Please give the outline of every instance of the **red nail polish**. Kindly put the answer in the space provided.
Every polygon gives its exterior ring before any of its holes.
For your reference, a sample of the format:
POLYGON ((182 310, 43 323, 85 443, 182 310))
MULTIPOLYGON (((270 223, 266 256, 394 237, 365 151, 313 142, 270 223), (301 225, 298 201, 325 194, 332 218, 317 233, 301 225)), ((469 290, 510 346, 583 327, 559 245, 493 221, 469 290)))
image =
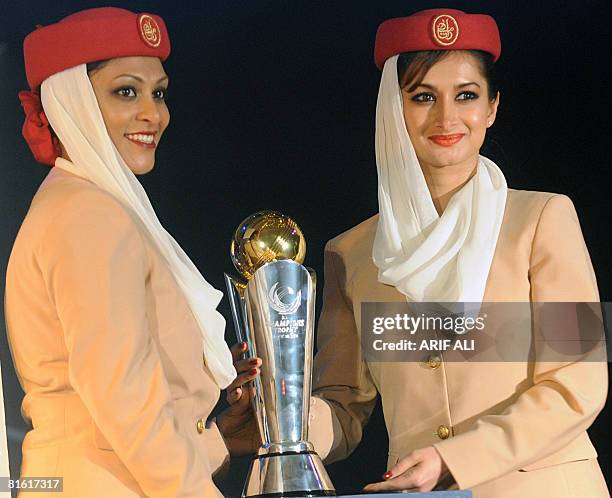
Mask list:
POLYGON ((391 472, 389 471, 388 471, 384 473, 382 477, 384 480, 388 480, 389 479, 393 476, 391 472))
POLYGON ((254 368, 249 371, 250 376, 251 374, 252 376, 257 374, 258 370, 255 368, 254 368))
POLYGON ((256 366, 258 362, 258 359, 256 358, 249 360, 249 364, 251 365, 255 365, 256 366))
POLYGON ((246 342, 242 342, 241 345, 241 350, 244 351, 247 349, 247 344, 246 342))

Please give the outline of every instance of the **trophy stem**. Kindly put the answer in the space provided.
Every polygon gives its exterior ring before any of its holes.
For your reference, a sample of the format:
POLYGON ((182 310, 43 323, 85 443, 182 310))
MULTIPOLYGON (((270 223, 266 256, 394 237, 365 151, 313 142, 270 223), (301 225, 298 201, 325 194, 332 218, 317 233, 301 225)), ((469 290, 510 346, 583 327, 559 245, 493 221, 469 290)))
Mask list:
POLYGON ((260 374, 255 380, 254 405, 263 444, 252 463, 243 493, 243 498, 268 497, 306 497, 335 496, 335 490, 320 458, 307 440, 311 389, 316 284, 314 272, 291 260, 268 262, 256 270, 244 288, 238 287, 232 277, 226 276, 236 328, 244 332, 249 348, 249 356, 262 358, 260 374))

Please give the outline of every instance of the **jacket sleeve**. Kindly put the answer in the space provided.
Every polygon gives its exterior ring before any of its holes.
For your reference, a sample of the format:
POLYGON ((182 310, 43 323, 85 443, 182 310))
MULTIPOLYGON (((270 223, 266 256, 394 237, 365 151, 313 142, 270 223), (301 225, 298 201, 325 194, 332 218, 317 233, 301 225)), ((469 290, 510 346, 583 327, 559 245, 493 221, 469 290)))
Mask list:
MULTIPOLYGON (((592 423, 605 404, 607 392, 607 365, 600 349, 593 358, 588 351, 577 361, 537 361, 542 358, 536 347, 536 357, 530 387, 520 394, 514 403, 501 413, 484 416, 477 420, 472 429, 435 445, 461 489, 469 488, 518 469, 522 469, 564 448, 583 433, 592 423)), ((549 198, 541 212, 533 241, 529 273, 534 323, 537 323, 537 303, 552 302, 597 302, 599 298, 594 273, 572 202, 566 196, 554 195, 549 198)))
POLYGON ((38 252, 39 264, 63 331, 68 357, 68 372, 70 383, 83 401, 97 426, 147 496, 158 498, 164 497, 201 498, 222 496, 212 482, 210 464, 199 456, 195 447, 180 430, 173 411, 171 395, 156 346, 150 333, 146 315, 145 286, 149 266, 143 236, 135 221, 121 205, 108 194, 94 190, 84 190, 72 195, 66 200, 61 213, 47 229, 38 252))
POLYGON ((369 418, 375 405, 377 392, 366 363, 362 358, 360 342, 352 307, 344 291, 346 272, 342 259, 329 242, 325 251, 323 305, 318 327, 317 343, 318 349, 314 362, 313 382, 315 399, 311 408, 311 419, 309 437, 318 453, 328 463, 345 458, 353 451, 361 440, 363 427, 369 418))

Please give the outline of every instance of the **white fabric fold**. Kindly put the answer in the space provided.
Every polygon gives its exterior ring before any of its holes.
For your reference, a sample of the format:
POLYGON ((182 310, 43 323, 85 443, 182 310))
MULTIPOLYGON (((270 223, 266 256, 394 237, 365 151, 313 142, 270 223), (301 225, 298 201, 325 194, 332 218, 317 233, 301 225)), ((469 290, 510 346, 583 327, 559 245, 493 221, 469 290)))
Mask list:
POLYGON ((480 155, 475 175, 452 197, 442 215, 438 215, 404 122, 402 98, 397 76, 397 55, 385 61, 377 101, 375 143, 378 178, 379 218, 373 249, 373 260, 379 270, 378 279, 382 283, 395 286, 411 302, 482 302, 484 292, 504 213, 507 194, 507 185, 503 174, 496 164, 480 155))
POLYGON ((164 257, 177 283, 184 294, 201 331, 206 362, 219 387, 226 388, 236 376, 230 351, 224 339, 225 320, 216 308, 223 294, 208 283, 185 252, 161 224, 144 189, 131 170, 127 166, 108 135, 95 94, 84 65, 80 65, 50 76, 41 85, 41 99, 46 116, 67 151, 70 161, 60 158, 56 160, 55 166, 89 180, 112 195, 126 207, 135 213, 149 233, 151 239, 164 257))

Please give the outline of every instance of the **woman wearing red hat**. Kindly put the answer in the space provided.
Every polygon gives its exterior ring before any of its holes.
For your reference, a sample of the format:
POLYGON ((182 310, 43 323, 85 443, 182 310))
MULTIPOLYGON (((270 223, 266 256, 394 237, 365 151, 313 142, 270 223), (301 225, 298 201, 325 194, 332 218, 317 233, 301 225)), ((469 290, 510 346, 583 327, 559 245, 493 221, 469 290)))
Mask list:
POLYGON ((492 71, 501 49, 497 27, 492 17, 439 8, 382 23, 376 37, 375 60, 382 72, 376 115, 376 156, 378 171, 379 214, 330 241, 326 246, 324 303, 318 331, 318 346, 313 381, 316 398, 311 411, 311 440, 327 462, 345 458, 356 447, 379 393, 389 435, 389 466, 382 482, 366 486, 366 491, 417 490, 452 487, 473 490, 474 498, 609 497, 587 430, 605 403, 607 386, 606 361, 586 361, 486 362, 448 362, 442 354, 423 353, 422 362, 369 362, 363 359, 360 345, 362 302, 598 302, 597 285, 572 202, 564 195, 508 189, 502 171, 490 160, 478 154, 488 129, 495 122, 499 98, 492 71))
MULTIPOLYGON (((168 33, 161 17, 114 8, 84 10, 29 34, 24 43, 26 70, 31 91, 19 94, 27 117, 22 131, 36 159, 53 167, 36 194, 14 244, 7 271, 6 304, 7 329, 16 369, 25 393, 21 412, 33 424, 23 443, 22 476, 62 476, 64 497, 221 497, 211 477, 227 459, 227 450, 240 451, 232 437, 222 438, 217 425, 206 421, 220 394, 236 375, 224 336, 224 318, 215 310, 222 294, 207 283, 181 247, 161 225, 136 175, 153 169, 156 149, 170 119, 165 100, 168 78, 161 64, 171 52, 168 33)), ((223 431, 232 431, 235 417, 222 416, 223 431)))

